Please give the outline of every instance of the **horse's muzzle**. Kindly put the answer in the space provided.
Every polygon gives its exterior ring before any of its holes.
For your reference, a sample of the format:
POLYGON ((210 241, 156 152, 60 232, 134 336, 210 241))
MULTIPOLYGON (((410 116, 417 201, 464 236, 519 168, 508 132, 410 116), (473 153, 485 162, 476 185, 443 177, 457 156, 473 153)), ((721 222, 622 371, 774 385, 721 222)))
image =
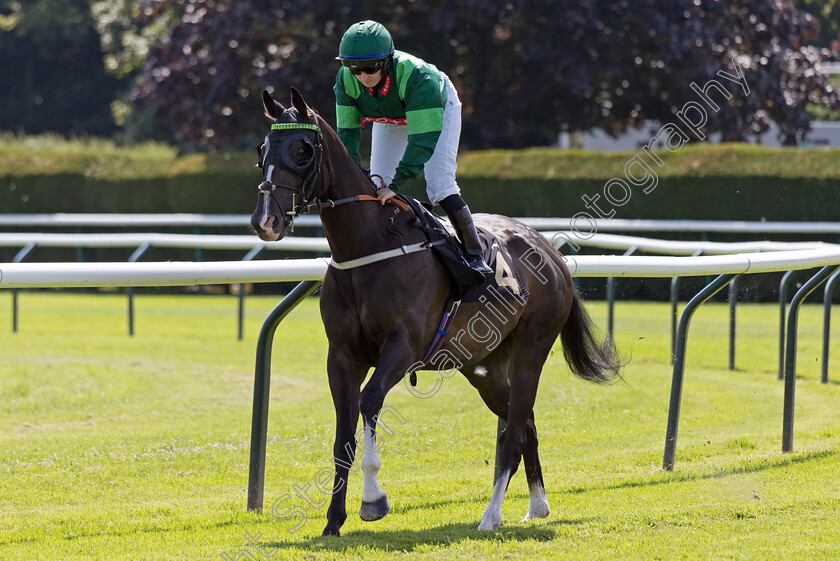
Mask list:
POLYGON ((276 241, 283 238, 287 224, 281 217, 271 212, 272 202, 271 195, 267 192, 262 192, 257 207, 251 218, 251 225, 258 237, 264 241, 276 241))

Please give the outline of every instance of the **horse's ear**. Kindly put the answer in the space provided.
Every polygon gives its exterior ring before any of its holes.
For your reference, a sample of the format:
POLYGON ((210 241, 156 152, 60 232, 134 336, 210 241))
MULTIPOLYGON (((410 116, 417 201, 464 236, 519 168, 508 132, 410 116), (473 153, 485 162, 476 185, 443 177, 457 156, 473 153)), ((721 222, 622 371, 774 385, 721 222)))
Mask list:
POLYGON ((262 99, 266 116, 273 120, 277 120, 285 110, 285 107, 280 103, 273 99, 268 91, 264 90, 262 94, 262 99))
POLYGON ((297 110, 299 114, 309 119, 314 119, 314 114, 309 107, 300 93, 296 88, 292 86, 291 89, 291 98, 292 106, 297 110))

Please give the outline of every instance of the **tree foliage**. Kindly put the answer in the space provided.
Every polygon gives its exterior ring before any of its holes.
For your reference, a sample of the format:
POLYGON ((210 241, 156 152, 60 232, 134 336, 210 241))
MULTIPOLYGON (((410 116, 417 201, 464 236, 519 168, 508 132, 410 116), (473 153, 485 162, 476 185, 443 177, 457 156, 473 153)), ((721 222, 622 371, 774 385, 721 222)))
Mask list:
POLYGON ((421 57, 447 72, 459 90, 464 106, 463 146, 471 148, 543 145, 555 141, 558 131, 600 128, 614 135, 652 120, 671 121, 686 101, 697 99, 691 82, 702 85, 736 61, 745 71, 751 94, 734 96, 720 111, 710 114, 705 133, 720 132, 727 139, 747 139, 764 131, 775 120, 789 144, 803 137, 810 126, 806 106, 838 107, 838 93, 814 65, 831 54, 825 48, 840 28, 840 0, 793 0, 797 7, 785 0, 464 0, 355 0, 341 3, 313 0, 0 0, 0 63, 9 92, 0 92, 0 128, 43 130, 72 120, 74 130, 101 133, 110 129, 109 105, 118 93, 118 82, 104 75, 96 35, 101 37, 106 69, 125 83, 138 80, 131 97, 136 111, 150 112, 185 144, 220 146, 248 142, 265 131, 258 94, 265 87, 284 97, 292 84, 329 120, 335 120, 332 87, 337 65, 334 59, 342 32, 352 23, 366 18, 381 21, 392 32, 397 48, 421 57), (96 31, 88 9, 92 4, 96 31))
POLYGON ((780 0, 722 1, 677 1, 665 3, 655 0, 638 0, 632 3, 616 2, 617 8, 600 14, 583 35, 591 41, 577 57, 590 56, 590 65, 599 75, 589 82, 601 84, 594 110, 599 104, 602 121, 596 125, 608 131, 619 131, 644 119, 669 120, 687 100, 697 100, 690 83, 703 85, 734 59, 743 69, 751 92, 746 96, 735 96, 720 111, 710 114, 707 130, 722 133, 726 140, 743 140, 766 131, 771 120, 777 123, 785 140, 790 143, 807 133, 809 123, 805 109, 808 102, 837 106, 837 93, 824 76, 815 71, 815 64, 826 54, 806 45, 817 37, 818 27, 813 17, 780 0))
POLYGON ((99 37, 93 25, 89 0, 0 0, 0 111, 0 129, 36 133, 51 131, 66 133, 108 135, 115 130, 110 106, 118 81, 104 70, 99 37))
POLYGON ((820 23, 820 33, 816 42, 816 46, 828 48, 835 42, 840 41, 840 0, 794 0, 793 4, 798 8, 809 13, 816 18, 820 23))
POLYGON ((780 0, 513 0, 503 3, 487 0, 408 2, 389 0, 349 2, 339 10, 325 0, 273 2, 262 0, 143 0, 140 5, 148 22, 163 17, 175 22, 166 41, 150 51, 142 87, 136 92, 135 101, 153 106, 160 117, 174 124, 187 142, 223 143, 248 130, 259 129, 261 116, 255 96, 263 87, 284 89, 293 84, 327 117, 333 114, 332 86, 336 65, 333 59, 342 31, 357 19, 378 19, 390 29, 398 48, 417 54, 447 72, 460 90, 465 107, 463 143, 471 147, 514 146, 550 143, 560 129, 585 130, 598 127, 613 135, 651 119, 668 121, 685 102, 696 98, 690 83, 704 84, 735 59, 744 70, 751 90, 748 96, 734 96, 722 110, 710 116, 707 132, 719 131, 728 139, 742 139, 764 132, 771 121, 777 122, 789 142, 802 137, 808 129, 807 102, 836 107, 838 94, 813 66, 825 54, 807 44, 818 37, 816 18, 780 0))

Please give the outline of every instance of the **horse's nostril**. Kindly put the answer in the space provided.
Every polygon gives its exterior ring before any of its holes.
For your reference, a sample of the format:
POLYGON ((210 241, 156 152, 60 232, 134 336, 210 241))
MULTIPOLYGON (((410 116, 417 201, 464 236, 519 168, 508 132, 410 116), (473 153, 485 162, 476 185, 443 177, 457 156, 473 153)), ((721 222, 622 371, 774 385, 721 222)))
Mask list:
POLYGON ((264 231, 269 232, 273 231, 274 216, 264 216, 260 223, 260 226, 264 231))

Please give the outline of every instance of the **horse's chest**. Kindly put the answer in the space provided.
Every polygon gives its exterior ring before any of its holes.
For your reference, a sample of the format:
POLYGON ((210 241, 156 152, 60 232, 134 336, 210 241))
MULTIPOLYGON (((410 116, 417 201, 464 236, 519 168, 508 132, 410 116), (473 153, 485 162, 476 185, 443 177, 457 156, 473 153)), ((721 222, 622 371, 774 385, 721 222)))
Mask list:
POLYGON ((351 290, 329 291, 325 289, 321 299, 321 310, 327 336, 331 343, 351 346, 372 343, 381 340, 396 329, 413 321, 406 314, 401 306, 387 296, 375 291, 360 292, 351 290))

